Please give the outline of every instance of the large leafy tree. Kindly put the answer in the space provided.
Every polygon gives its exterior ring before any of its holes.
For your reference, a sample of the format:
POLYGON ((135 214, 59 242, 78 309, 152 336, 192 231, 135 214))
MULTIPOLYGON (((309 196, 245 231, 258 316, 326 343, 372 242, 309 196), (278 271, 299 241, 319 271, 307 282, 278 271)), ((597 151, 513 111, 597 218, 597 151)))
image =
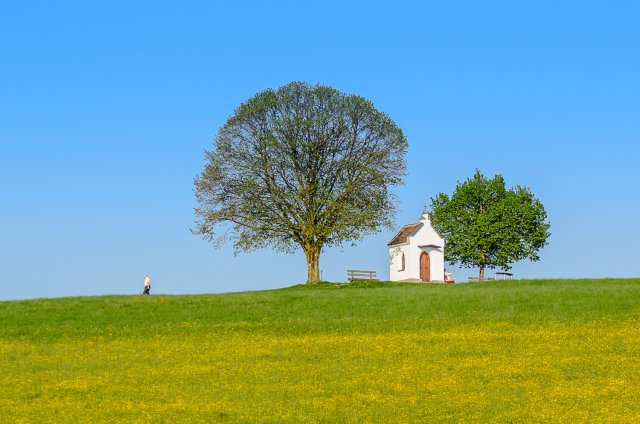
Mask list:
POLYGON ((506 189, 504 178, 498 174, 489 180, 476 169, 474 176, 457 185, 452 196, 442 193, 431 199, 431 219, 434 226, 445 238, 447 245, 446 256, 447 262, 469 268, 479 267, 479 280, 484 280, 484 268, 500 268, 506 271, 511 268, 510 264, 523 259, 539 260, 538 251, 546 245, 550 227, 544 207, 528 188, 517 186, 511 189, 506 189))
POLYGON ((197 228, 193 231, 218 245, 231 238, 237 250, 248 251, 269 246, 279 251, 292 252, 299 248, 305 252, 308 268, 307 285, 319 282, 319 259, 323 248, 361 239, 365 235, 378 232, 383 227, 391 228, 396 202, 389 186, 401 184, 406 168, 405 157, 407 141, 400 128, 385 114, 377 110, 371 102, 359 96, 344 94, 328 86, 294 82, 275 90, 268 89, 257 94, 241 105, 220 129, 214 142, 214 149, 206 152, 206 168, 195 181, 197 228))

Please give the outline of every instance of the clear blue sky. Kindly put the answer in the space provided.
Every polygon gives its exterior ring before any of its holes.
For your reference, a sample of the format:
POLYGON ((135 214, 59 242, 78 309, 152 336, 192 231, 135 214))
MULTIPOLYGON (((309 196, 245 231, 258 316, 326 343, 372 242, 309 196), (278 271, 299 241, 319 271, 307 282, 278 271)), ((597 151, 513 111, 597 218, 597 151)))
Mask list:
MULTIPOLYGON (((548 209, 552 235, 538 262, 517 262, 512 269, 518 277, 639 277, 640 265, 640 3, 636 1, 489 1, 479 2, 239 2, 5 2, 0 10, 0 299, 141 292, 143 273, 151 275, 154 293, 198 293, 273 288, 304 282, 307 268, 302 254, 277 254, 269 250, 234 256, 231 246, 218 250, 189 232, 194 220, 193 178, 204 168, 203 150, 211 148, 217 130, 240 103, 258 91, 297 80, 323 83, 370 99, 402 127, 409 140, 407 184, 397 190, 400 198, 398 226, 418 220, 423 205, 439 192, 452 192, 456 182, 469 178, 477 167, 486 175, 502 174, 509 185, 528 185, 548 209)), ((328 250, 321 258, 324 280, 344 281, 347 268, 373 269, 388 276, 387 244, 394 232, 385 231, 354 246, 328 250)), ((457 269, 458 280, 477 271, 457 269)))

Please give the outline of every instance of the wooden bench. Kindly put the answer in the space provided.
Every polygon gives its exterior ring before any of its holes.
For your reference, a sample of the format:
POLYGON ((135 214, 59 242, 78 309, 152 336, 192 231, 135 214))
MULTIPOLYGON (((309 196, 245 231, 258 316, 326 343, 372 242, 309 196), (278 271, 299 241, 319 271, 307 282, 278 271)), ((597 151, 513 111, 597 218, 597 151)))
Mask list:
MULTIPOLYGON (((469 276, 468 279, 469 282, 479 281, 479 278, 477 277, 473 277, 469 276)), ((496 279, 493 277, 485 277, 483 281, 493 281, 496 279)))
POLYGON ((376 271, 354 270, 347 270, 348 277, 348 281, 352 282, 355 281, 378 281, 377 274, 376 276, 376 271))

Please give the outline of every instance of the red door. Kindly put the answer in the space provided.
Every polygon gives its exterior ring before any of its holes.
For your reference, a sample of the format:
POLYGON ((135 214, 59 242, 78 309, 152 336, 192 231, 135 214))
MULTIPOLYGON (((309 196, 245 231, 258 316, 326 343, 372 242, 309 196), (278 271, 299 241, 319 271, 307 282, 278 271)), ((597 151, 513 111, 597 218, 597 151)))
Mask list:
POLYGON ((423 252, 420 257, 420 277, 422 282, 429 282, 430 280, 430 258, 428 254, 429 253, 423 252))

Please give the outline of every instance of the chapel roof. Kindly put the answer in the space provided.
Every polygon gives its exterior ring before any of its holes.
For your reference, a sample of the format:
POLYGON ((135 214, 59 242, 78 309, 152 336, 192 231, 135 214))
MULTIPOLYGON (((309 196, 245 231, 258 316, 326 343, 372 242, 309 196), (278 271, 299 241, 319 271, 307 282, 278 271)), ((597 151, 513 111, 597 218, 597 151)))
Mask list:
POLYGON ((404 226, 394 237, 388 244, 388 246, 392 246, 408 242, 408 237, 416 231, 419 227, 424 224, 420 221, 419 223, 409 224, 404 226))

